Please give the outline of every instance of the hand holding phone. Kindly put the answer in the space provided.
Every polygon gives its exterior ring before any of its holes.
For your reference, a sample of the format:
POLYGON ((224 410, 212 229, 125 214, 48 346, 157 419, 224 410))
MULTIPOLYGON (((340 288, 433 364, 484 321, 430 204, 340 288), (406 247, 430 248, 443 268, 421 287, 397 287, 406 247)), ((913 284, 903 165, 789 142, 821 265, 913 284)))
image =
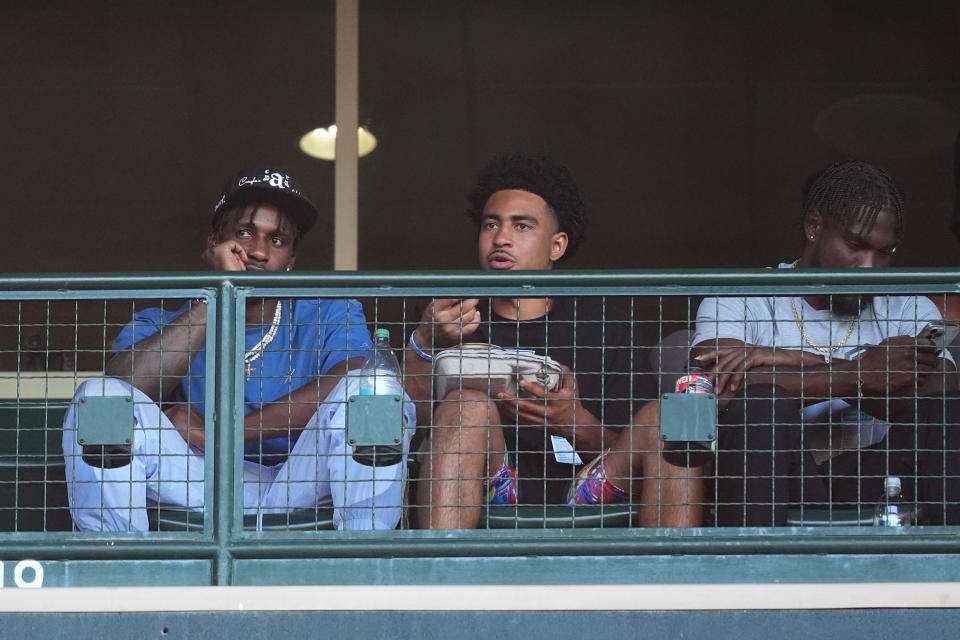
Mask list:
POLYGON ((949 321, 940 320, 929 322, 916 337, 918 341, 925 340, 932 342, 937 349, 943 350, 955 340, 960 332, 960 323, 949 321))

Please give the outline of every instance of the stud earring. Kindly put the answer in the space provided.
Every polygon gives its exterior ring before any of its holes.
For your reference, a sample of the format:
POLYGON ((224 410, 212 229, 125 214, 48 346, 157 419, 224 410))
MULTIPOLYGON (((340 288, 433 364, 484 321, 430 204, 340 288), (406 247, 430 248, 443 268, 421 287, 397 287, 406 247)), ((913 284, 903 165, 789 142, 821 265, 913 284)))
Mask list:
POLYGON ((293 266, 288 265, 286 268, 286 271, 291 271, 292 267, 293 266))

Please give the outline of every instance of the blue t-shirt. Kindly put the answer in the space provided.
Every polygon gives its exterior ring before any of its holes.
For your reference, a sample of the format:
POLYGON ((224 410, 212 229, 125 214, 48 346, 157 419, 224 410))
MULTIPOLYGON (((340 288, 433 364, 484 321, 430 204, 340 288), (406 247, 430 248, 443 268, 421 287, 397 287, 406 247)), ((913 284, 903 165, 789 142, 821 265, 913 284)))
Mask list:
MULTIPOLYGON (((349 358, 366 356, 372 344, 361 305, 357 301, 342 299, 286 299, 281 302, 282 308, 278 330, 260 358, 252 362, 252 372, 244 387, 245 414, 285 396, 329 371, 333 366, 349 358)), ((113 351, 121 351, 158 332, 161 328, 187 311, 190 306, 186 305, 174 312, 157 308, 148 308, 136 313, 132 321, 123 328, 114 342, 113 351)), ((204 414, 206 355, 202 348, 193 360, 187 375, 179 385, 184 399, 204 414)), ((246 329, 245 350, 249 351, 268 331, 273 315, 271 309, 265 312, 264 326, 246 329)), ((254 450, 287 450, 286 438, 282 438, 261 449, 256 442, 247 445, 254 450)))

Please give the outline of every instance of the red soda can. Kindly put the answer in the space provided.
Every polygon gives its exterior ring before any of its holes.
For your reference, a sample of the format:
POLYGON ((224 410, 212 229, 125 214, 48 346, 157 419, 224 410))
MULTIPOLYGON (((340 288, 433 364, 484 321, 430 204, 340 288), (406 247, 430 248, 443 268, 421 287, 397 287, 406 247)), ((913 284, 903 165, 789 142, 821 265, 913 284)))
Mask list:
POLYGON ((710 379, 702 369, 698 367, 690 367, 687 374, 679 377, 676 383, 675 390, 678 393, 693 393, 708 394, 713 393, 713 384, 710 379))
MULTIPOLYGON (((698 467, 713 461, 716 453, 717 441, 715 437, 711 436, 712 440, 708 442, 692 441, 664 441, 662 453, 664 460, 673 465, 684 467, 698 467)), ((677 393, 713 394, 713 384, 705 372, 700 366, 691 364, 686 374, 679 377, 676 383, 675 389, 677 393)))

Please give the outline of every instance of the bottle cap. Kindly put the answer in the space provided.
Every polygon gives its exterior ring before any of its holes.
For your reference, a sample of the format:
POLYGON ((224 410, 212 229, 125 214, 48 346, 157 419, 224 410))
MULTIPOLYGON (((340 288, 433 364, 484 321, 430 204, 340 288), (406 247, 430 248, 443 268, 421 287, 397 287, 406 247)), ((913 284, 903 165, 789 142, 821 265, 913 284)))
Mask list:
POLYGON ((892 476, 890 477, 886 477, 885 482, 885 487, 889 489, 889 488, 893 488, 900 489, 901 487, 901 479, 898 477, 892 476))
POLYGON ((374 338, 379 339, 383 338, 384 339, 389 340, 390 336, 389 330, 384 328, 379 328, 374 330, 374 338))

